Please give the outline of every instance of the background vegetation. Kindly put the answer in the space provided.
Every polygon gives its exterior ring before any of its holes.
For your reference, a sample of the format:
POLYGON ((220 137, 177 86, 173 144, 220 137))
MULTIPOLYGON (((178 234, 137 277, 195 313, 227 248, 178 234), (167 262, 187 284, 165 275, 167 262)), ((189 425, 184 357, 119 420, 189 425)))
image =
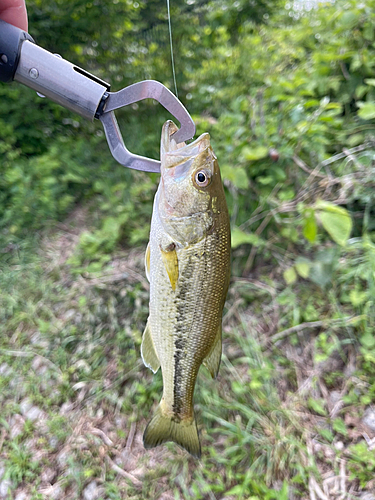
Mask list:
MULTIPOLYGON (((89 123, 17 84, 0 86, 0 497, 19 500, 56 499, 280 499, 373 499, 375 487, 375 305, 374 177, 375 171, 375 3, 350 0, 314 5, 268 1, 170 1, 179 97, 193 114, 199 133, 209 131, 221 166, 232 223, 232 280, 224 315, 224 355, 218 380, 212 382, 203 368, 195 394, 204 455, 198 463, 172 443, 146 453, 142 445, 142 432, 161 391, 161 378, 144 369, 140 359, 140 342, 148 311, 148 286, 142 265, 158 176, 127 170, 112 160, 99 122, 89 123)), ((38 44, 111 82, 113 91, 144 78, 158 79, 173 90, 166 5, 164 1, 28 0, 30 32, 38 44)), ((161 124, 170 116, 149 101, 117 113, 126 143, 130 150, 158 158, 161 124)))

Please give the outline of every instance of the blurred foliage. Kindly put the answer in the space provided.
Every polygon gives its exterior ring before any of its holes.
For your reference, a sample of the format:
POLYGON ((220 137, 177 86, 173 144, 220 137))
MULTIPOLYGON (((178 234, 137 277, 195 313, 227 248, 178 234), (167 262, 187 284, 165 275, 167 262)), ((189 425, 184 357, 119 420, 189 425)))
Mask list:
MULTIPOLYGON (((183 454, 168 465, 168 483, 177 497, 212 498, 212 493, 256 500, 302 496, 309 486, 309 477, 319 477, 317 464, 324 452, 312 459, 310 433, 324 447, 343 441, 351 477, 364 489, 373 479, 375 467, 368 444, 351 440, 345 413, 331 418, 328 398, 319 391, 319 384, 342 391, 343 406, 361 412, 375 402, 375 277, 375 133, 375 1, 337 0, 307 12, 293 10, 292 5, 276 1, 171 0, 172 28, 179 97, 194 116, 198 133, 209 132, 221 167, 232 223, 233 277, 227 313, 231 333, 225 332, 224 343, 238 351, 224 359, 220 384, 204 379, 197 390, 197 401, 206 429, 207 456, 192 474, 183 454), (294 403, 304 367, 306 351, 311 354, 304 374, 312 389, 294 403), (300 426, 294 405, 325 424, 300 426), (355 377, 345 373, 353 354, 356 361, 355 377), (281 397, 280 369, 286 386, 281 397), (269 347, 266 355, 259 344, 269 347)), ((139 346, 147 312, 147 292, 138 279, 118 288, 103 278, 113 273, 115 251, 146 244, 158 176, 124 169, 112 159, 99 122, 89 123, 17 84, 0 86, 0 276, 1 362, 6 365, 14 352, 28 346, 31 333, 35 351, 47 359, 51 387, 44 385, 28 359, 12 363, 21 379, 15 401, 27 395, 46 412, 52 412, 47 426, 55 441, 48 445, 53 453, 69 439, 70 426, 55 409, 73 400, 79 390, 97 409, 143 418, 161 389, 161 380, 144 372, 139 380, 139 346), (86 207, 89 213, 75 249, 67 262, 68 276, 57 266, 46 279, 44 267, 30 257, 43 236, 78 207, 86 207)), ((156 79, 173 89, 166 3, 162 0, 139 1, 28 0, 30 32, 38 44, 112 83, 113 91, 145 78, 156 79)), ((153 102, 141 102, 116 113, 129 150, 157 158, 161 127, 169 114, 153 102)), ((88 443, 84 457, 77 444, 64 468, 65 481, 81 491, 100 468, 95 442, 88 443)), ((32 460, 23 443, 27 436, 21 433, 14 444, 4 443, 8 475, 15 484, 36 479, 42 465, 32 460)), ((17 404, 9 404, 12 375, 5 370, 0 377, 4 420, 17 412, 17 404)), ((154 470, 143 484, 143 498, 155 498, 159 492, 154 470)), ((123 498, 112 470, 107 472, 108 498, 123 498)), ((129 487, 129 498, 140 495, 129 487)))
MULTIPOLYGON (((374 85, 373 29, 374 13, 369 4, 341 3, 326 5, 296 19, 276 2, 200 2, 172 2, 173 35, 178 87, 181 99, 195 116, 199 132, 209 130, 219 158, 231 205, 232 222, 248 234, 256 233, 262 223, 260 215, 254 223, 248 216, 256 210, 272 209, 272 221, 266 224, 289 233, 291 239, 302 235, 312 244, 316 239, 318 226, 322 225, 337 243, 342 244, 350 231, 350 220, 339 230, 333 229, 343 221, 336 208, 318 212, 313 195, 301 193, 306 181, 306 170, 317 168, 317 176, 342 174, 336 162, 332 172, 323 163, 343 147, 354 148, 372 141, 374 85), (290 225, 290 215, 296 216, 296 224, 290 225)), ((14 84, 0 87, 3 105, 0 112, 1 128, 1 202, 0 225, 7 240, 31 227, 38 229, 62 217, 78 202, 96 195, 107 196, 111 188, 107 177, 125 179, 126 186, 133 182, 132 173, 120 174, 121 167, 111 158, 99 123, 89 123, 30 91, 14 84), (108 186, 98 194, 99 185, 108 186)), ((121 1, 108 3, 75 1, 68 3, 56 0, 45 5, 36 0, 28 2, 31 33, 40 45, 112 82, 115 90, 144 78, 156 78, 172 88, 166 10, 164 2, 141 2, 121 1)), ((142 103, 118 113, 125 140, 130 149, 157 158, 160 126, 168 116, 164 110, 149 103, 142 103)), ((355 204, 371 213, 374 192, 352 179, 347 198, 339 204, 355 204)), ((366 150, 362 174, 372 165, 371 153, 366 150)), ((336 182, 329 199, 321 192, 326 202, 334 203, 339 186, 336 182)), ((110 216, 117 217, 115 202, 110 216)))

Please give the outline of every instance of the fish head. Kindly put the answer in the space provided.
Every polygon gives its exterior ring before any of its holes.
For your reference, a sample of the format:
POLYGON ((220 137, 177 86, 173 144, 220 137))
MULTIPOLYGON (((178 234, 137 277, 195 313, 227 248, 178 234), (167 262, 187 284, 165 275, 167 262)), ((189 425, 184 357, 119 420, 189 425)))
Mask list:
POLYGON ((181 143, 177 144, 174 140, 172 134, 178 129, 172 121, 167 121, 163 127, 161 142, 161 179, 159 187, 159 213, 165 226, 173 226, 177 230, 185 232, 185 240, 194 239, 202 235, 212 226, 214 213, 220 210, 220 200, 224 200, 225 210, 226 207, 223 188, 217 159, 210 144, 210 137, 208 133, 204 133, 200 137, 190 144, 181 143))

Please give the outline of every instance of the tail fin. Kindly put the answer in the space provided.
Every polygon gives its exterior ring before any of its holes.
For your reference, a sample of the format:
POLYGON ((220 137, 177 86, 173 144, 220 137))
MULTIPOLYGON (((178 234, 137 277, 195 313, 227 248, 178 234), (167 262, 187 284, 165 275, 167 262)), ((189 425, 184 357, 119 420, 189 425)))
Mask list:
POLYGON ((173 441, 181 446, 193 456, 199 458, 201 455, 201 450, 195 418, 188 421, 183 420, 179 422, 175 421, 169 416, 163 415, 161 408, 159 404, 151 420, 146 427, 143 438, 144 446, 146 448, 152 448, 162 444, 168 441, 173 441))

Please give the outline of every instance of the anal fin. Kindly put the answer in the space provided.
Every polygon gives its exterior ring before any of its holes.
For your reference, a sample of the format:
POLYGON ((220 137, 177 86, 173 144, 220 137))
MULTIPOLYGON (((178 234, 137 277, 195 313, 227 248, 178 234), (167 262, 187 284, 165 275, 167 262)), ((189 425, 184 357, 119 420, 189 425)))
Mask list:
POLYGON ((220 322, 220 324, 213 345, 210 352, 203 361, 203 365, 208 369, 212 377, 216 378, 219 370, 222 352, 222 326, 220 322))
POLYGON ((148 320, 143 334, 141 348, 141 354, 143 361, 143 363, 155 373, 157 372, 160 366, 160 362, 155 349, 151 334, 151 330, 150 325, 148 320))

